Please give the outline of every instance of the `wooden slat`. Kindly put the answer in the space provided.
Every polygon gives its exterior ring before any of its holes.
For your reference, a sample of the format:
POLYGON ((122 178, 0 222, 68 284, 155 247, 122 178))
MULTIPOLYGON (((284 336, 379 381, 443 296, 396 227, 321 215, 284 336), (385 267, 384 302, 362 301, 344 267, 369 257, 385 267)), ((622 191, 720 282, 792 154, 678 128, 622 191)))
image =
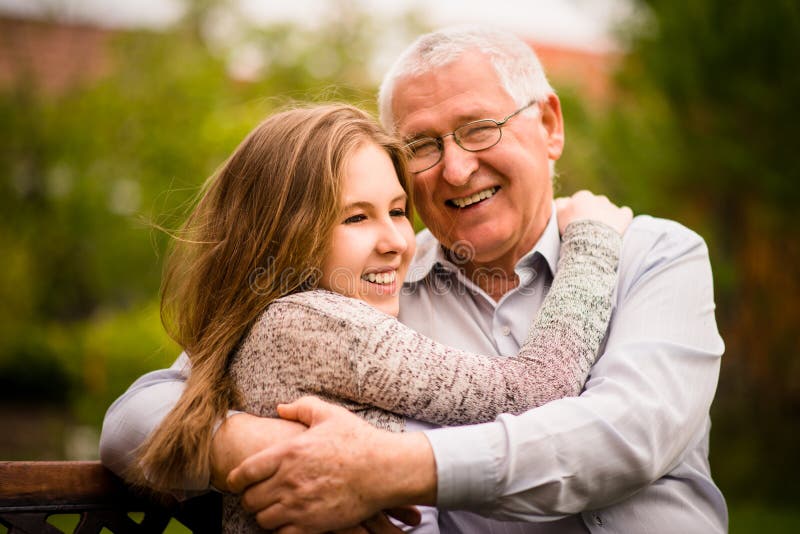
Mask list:
POLYGON ((127 488, 123 482, 98 462, 0 462, 0 504, 5 506, 47 503, 58 505, 64 503, 83 505, 114 503, 129 499, 137 500, 136 496, 127 488))

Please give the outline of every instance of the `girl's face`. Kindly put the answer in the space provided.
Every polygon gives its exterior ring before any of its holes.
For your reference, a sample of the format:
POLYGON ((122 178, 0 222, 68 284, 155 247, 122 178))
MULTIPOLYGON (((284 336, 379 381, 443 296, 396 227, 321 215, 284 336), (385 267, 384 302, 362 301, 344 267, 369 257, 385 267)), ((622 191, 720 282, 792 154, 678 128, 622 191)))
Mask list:
POLYGON ((406 194, 400 184, 389 156, 382 148, 371 142, 366 143, 355 152, 348 163, 343 185, 343 211, 339 222, 333 230, 332 248, 323 262, 320 287, 363 301, 388 314, 396 316, 399 310, 399 292, 415 249, 414 231, 406 213, 406 194))

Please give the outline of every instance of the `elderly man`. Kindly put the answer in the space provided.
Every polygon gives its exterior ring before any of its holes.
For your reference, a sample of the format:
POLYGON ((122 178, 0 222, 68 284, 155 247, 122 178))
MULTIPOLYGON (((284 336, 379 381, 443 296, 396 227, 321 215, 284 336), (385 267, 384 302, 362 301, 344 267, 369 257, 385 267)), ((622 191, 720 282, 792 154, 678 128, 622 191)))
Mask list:
MULTIPOLYGON (((673 222, 638 216, 625 234, 612 319, 602 353, 581 396, 562 399, 518 416, 502 415, 493 423, 463 427, 394 434, 378 431, 347 412, 308 398, 283 409, 282 416, 306 423, 308 431, 284 421, 262 420, 245 414, 229 417, 216 434, 212 461, 217 485, 244 492, 243 502, 266 528, 284 527, 284 532, 331 529, 355 524, 383 509, 406 504, 434 504, 444 510, 471 510, 497 519, 524 521, 529 532, 726 532, 727 505, 711 477, 708 460, 709 410, 716 388, 723 345, 716 328, 711 273, 706 246, 696 234, 673 222)), ((421 36, 397 61, 380 88, 381 121, 409 142, 417 208, 429 229, 418 236, 418 253, 403 292, 401 321, 438 341, 478 353, 515 354, 551 282, 560 247, 551 178, 565 141, 561 107, 533 52, 519 40, 500 32, 459 27, 421 36)), ((170 369, 141 378, 108 412, 101 447, 104 460, 116 469, 128 465, 132 450, 156 425, 181 393, 181 359, 170 369)), ((444 528, 479 531, 484 527, 465 514, 441 513, 444 528)))

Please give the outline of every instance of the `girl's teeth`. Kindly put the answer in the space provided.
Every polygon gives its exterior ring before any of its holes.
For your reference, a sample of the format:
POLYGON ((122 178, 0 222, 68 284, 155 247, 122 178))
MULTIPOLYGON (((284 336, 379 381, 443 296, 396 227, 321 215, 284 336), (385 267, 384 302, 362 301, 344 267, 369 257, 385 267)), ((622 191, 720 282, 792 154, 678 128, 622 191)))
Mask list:
POLYGON ((388 284, 394 282, 396 278, 396 271, 389 271, 391 272, 379 273, 371 273, 365 274, 362 278, 368 281, 373 283, 384 284, 388 284))

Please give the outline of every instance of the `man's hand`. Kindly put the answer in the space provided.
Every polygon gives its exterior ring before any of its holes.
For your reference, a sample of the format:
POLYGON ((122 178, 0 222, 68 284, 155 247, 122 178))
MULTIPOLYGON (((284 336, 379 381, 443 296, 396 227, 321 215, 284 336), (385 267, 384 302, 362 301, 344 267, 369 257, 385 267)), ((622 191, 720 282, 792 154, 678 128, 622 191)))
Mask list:
POLYGON ((431 447, 424 435, 419 433, 397 434, 378 430, 345 409, 325 403, 313 397, 305 397, 291 404, 278 406, 280 417, 308 425, 308 431, 251 456, 229 474, 227 486, 234 492, 244 492, 241 501, 245 510, 255 513, 261 528, 278 529, 280 533, 317 532, 346 528, 371 518, 381 510, 409 504, 435 504, 436 488, 436 469, 431 447))
POLYGON ((248 457, 278 442, 289 439, 306 430, 305 425, 280 419, 264 418, 245 413, 240 413, 229 417, 224 421, 215 434, 212 442, 211 459, 211 482, 215 488, 222 490, 228 490, 226 479, 230 471, 248 457))

